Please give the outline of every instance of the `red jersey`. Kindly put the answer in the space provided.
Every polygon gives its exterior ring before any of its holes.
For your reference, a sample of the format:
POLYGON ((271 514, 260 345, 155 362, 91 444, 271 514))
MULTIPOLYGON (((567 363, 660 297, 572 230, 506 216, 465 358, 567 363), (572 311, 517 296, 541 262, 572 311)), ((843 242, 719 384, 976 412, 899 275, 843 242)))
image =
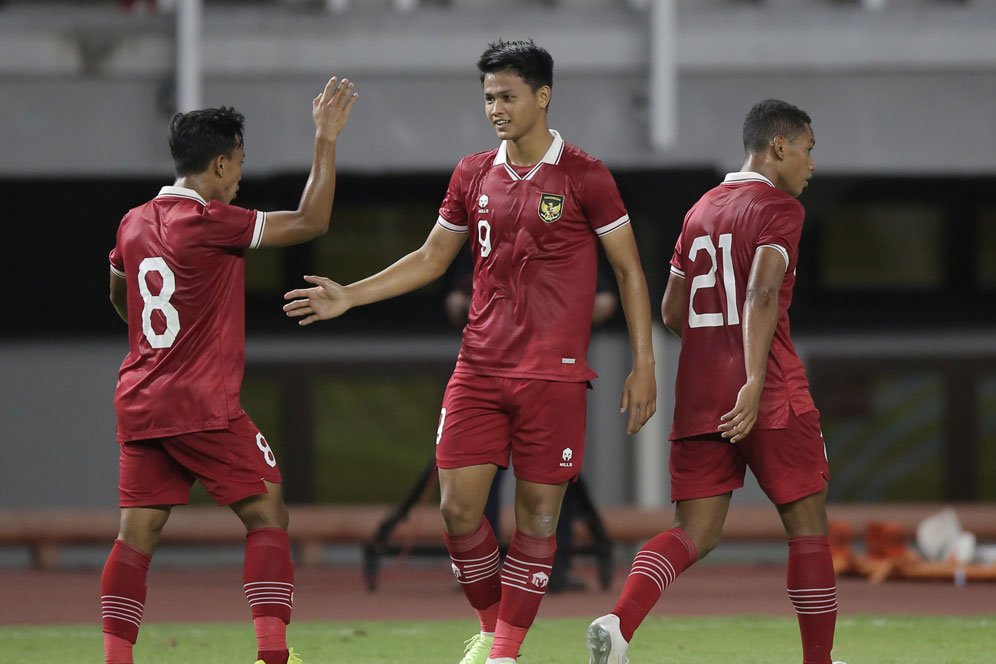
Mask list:
POLYGON ((728 173, 724 182, 705 194, 687 213, 671 262, 671 272, 684 278, 688 307, 682 333, 680 358, 675 390, 675 410, 671 439, 677 439, 717 432, 721 416, 732 409, 746 376, 741 322, 747 284, 755 253, 761 246, 778 250, 787 265, 779 296, 778 318, 768 357, 766 377, 755 429, 785 429, 790 409, 798 416, 815 409, 803 366, 791 342, 788 313, 794 287, 798 247, 804 219, 804 207, 793 197, 775 188, 764 176, 751 172, 728 173))
POLYGON ((474 260, 473 295, 456 371, 482 375, 575 382, 587 381, 597 375, 586 364, 596 283, 597 261, 596 238, 630 223, 614 180, 603 163, 564 141, 557 132, 551 131, 554 140, 543 158, 532 167, 516 167, 508 162, 505 141, 495 150, 464 156, 454 171, 436 222, 449 232, 471 232, 471 247, 474 260))
POLYGON ((164 186, 155 199, 128 212, 120 223, 115 247, 110 253, 111 271, 127 280, 129 352, 121 365, 115 398, 118 442, 168 436, 228 427, 229 421, 240 413, 239 397, 244 365, 244 249, 260 245, 266 214, 213 201, 208 204, 195 190, 164 186))

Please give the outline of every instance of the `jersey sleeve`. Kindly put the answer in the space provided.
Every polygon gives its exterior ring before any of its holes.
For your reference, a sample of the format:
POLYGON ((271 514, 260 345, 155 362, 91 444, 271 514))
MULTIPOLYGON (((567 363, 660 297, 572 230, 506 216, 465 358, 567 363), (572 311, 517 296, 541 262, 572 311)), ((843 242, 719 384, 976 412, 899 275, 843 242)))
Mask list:
POLYGON ((439 210, 437 224, 450 232, 461 233, 468 233, 468 214, 466 206, 464 174, 465 158, 460 161, 452 174, 446 194, 439 210))
POLYGON ((581 207, 588 222, 597 235, 603 236, 630 223, 630 219, 617 187, 615 180, 603 162, 596 160, 585 176, 582 186, 582 194, 581 207))
POLYGON ((125 278, 125 269, 124 264, 117 246, 115 246, 109 253, 110 272, 121 278, 125 278))
POLYGON ((204 232, 207 243, 218 247, 242 249, 259 247, 266 221, 266 212, 250 210, 236 206, 223 204, 217 201, 211 201, 204 209, 203 214, 204 232))
POLYGON ((763 208, 759 233, 755 241, 755 251, 762 247, 768 247, 774 249, 780 253, 785 261, 787 273, 795 269, 798 253, 798 248, 804 220, 804 209, 798 201, 793 200, 770 202, 763 208))
POLYGON ((686 266, 683 245, 683 241, 684 231, 687 225, 688 219, 691 214, 691 210, 687 213, 682 225, 682 229, 677 238, 670 264, 670 273, 683 278, 685 277, 685 270, 686 266))

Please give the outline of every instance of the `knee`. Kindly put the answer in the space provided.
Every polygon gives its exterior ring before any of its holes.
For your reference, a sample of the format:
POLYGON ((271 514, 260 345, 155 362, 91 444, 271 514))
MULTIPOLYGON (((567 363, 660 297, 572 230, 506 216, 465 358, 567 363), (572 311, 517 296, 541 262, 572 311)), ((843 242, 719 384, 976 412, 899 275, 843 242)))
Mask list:
POLYGON ((448 497, 441 500, 440 507, 445 526, 446 532, 452 535, 466 534, 475 530, 480 524, 483 514, 481 510, 473 508, 470 504, 448 497))
POLYGON ((722 527, 703 526, 698 524, 687 524, 683 525, 677 521, 674 526, 681 528, 692 541, 695 544, 698 556, 697 560, 702 560, 713 550, 717 547, 722 538, 722 527))
POLYGON ((556 534, 559 514, 551 510, 546 510, 538 509, 519 514, 516 525, 516 529, 524 534, 536 537, 550 537, 556 534))
POLYGON ((265 528, 275 528, 286 530, 289 525, 289 514, 286 506, 282 500, 260 500, 248 507, 238 510, 238 514, 247 531, 265 528))

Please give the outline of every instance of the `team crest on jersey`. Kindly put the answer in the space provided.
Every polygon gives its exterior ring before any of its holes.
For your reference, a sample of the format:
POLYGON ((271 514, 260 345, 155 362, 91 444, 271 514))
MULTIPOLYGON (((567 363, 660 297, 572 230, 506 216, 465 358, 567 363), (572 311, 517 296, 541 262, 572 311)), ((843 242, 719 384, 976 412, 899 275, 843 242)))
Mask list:
POLYGON ((564 195, 542 193, 540 199, 538 210, 539 218, 546 223, 552 223, 558 220, 563 213, 564 195))

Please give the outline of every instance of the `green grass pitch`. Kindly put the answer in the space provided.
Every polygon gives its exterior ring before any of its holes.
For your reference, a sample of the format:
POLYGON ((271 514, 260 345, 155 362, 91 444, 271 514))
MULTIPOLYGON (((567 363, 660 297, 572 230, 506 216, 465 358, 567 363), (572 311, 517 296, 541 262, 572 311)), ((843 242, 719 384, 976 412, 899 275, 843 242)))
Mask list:
MULTIPOLYGON (((848 616, 838 622, 834 658, 853 664, 990 664, 996 661, 996 615, 967 618, 888 616, 848 616)), ((721 618, 650 618, 642 627, 629 651, 633 664, 796 664, 801 660, 797 629, 793 619, 725 617, 721 618)), ((462 655, 462 641, 474 632, 472 621, 423 622, 294 623, 289 631, 292 645, 303 655, 305 664, 456 664, 462 655)), ((255 651, 251 627, 247 624, 150 624, 144 627, 135 652, 139 664, 252 664, 255 651)), ((58 663, 63 664, 94 664, 102 661, 101 634, 97 624, 84 626, 0 626, 0 664, 58 663)), ((587 619, 540 620, 535 624, 522 650, 520 664, 586 664, 587 658, 584 642, 587 619)))

